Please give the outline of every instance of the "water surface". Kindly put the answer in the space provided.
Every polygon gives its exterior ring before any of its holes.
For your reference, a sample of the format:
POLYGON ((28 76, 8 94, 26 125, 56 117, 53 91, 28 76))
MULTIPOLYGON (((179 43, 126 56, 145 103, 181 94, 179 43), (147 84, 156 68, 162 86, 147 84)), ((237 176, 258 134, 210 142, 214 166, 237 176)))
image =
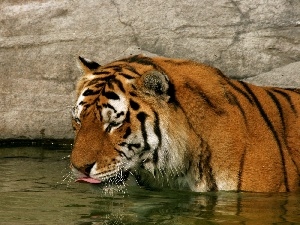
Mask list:
POLYGON ((200 224, 255 224, 259 225, 270 224, 300 224, 300 193, 263 194, 259 193, 236 193, 232 192, 200 193, 169 191, 155 191, 136 186, 124 188, 112 191, 104 191, 95 186, 87 184, 75 183, 69 171, 69 150, 49 150, 41 148, 26 147, 0 148, 0 172, 1 176, 0 189, 0 200, 1 204, 0 215, 0 224, 74 224, 79 225, 116 224, 165 224, 176 225, 183 224, 187 225, 200 224))

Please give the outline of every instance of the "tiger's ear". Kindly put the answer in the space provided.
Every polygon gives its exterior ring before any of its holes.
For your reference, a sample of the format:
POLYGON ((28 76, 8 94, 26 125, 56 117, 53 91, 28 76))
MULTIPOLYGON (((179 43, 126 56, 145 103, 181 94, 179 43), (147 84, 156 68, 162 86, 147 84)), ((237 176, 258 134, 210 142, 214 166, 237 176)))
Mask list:
POLYGON ((156 70, 152 70, 154 71, 149 71, 142 75, 141 80, 141 84, 142 90, 148 94, 155 96, 165 96, 168 94, 169 84, 169 78, 164 74, 156 70))
POLYGON ((98 68, 101 66, 96 62, 92 61, 88 59, 82 58, 84 57, 79 56, 80 64, 80 68, 86 73, 94 71, 98 68))

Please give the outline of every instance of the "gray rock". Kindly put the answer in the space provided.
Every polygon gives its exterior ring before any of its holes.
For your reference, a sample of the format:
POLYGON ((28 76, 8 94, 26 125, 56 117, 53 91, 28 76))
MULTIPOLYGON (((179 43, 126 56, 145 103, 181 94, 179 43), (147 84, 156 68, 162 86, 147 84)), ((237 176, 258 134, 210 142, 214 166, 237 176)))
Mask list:
POLYGON ((0 91, 1 99, 0 106, 1 110, 0 125, 0 139, 9 138, 72 138, 73 134, 70 119, 74 85, 70 82, 63 82, 47 80, 37 80, 20 78, 16 79, 10 78, 2 78, 0 84, 0 91))
POLYGON ((287 88, 299 88, 300 90, 300 62, 295 62, 283 67, 274 69, 271 71, 251 77, 251 78, 244 79, 244 81, 255 84, 259 85, 268 86, 275 86, 287 88))

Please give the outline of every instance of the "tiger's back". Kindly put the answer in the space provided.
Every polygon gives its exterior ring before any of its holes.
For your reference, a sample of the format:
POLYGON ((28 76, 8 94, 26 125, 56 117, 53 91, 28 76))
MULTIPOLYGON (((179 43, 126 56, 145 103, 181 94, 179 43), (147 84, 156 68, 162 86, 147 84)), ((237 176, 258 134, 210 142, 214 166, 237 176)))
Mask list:
POLYGON ((299 187, 300 153, 300 121, 298 117, 300 110, 300 95, 298 90, 269 87, 260 87, 227 78, 217 69, 191 61, 162 58, 149 58, 141 56, 135 56, 100 67, 90 68, 87 60, 83 62, 86 73, 79 83, 78 92, 77 113, 74 119, 79 119, 81 123, 78 128, 71 159, 75 170, 92 177, 102 180, 108 173, 107 167, 112 167, 109 171, 116 170, 114 176, 121 171, 129 171, 137 177, 142 184, 153 186, 168 186, 174 188, 187 188, 195 191, 234 190, 268 192, 281 191, 296 191, 299 187), (104 116, 111 120, 119 115, 113 122, 119 126, 107 132, 104 116), (115 93, 114 99, 109 98, 105 92, 115 93), (89 89, 98 94, 83 95, 89 89), (82 123, 86 121, 98 121, 86 126, 82 123), (94 137, 88 130, 95 130, 98 135, 94 137), (90 109, 94 113, 102 116, 91 116, 90 109), (125 118, 119 120, 121 112, 123 112, 125 118), (112 166, 116 161, 119 169, 112 166), (87 165, 93 169, 86 172, 87 165))
MULTIPOLYGON (((300 153, 300 120, 298 116, 300 111, 300 91, 296 89, 284 89, 273 87, 259 87, 227 78, 219 70, 192 62, 183 63, 177 66, 178 70, 174 70, 174 61, 169 66, 169 74, 176 88, 177 98, 184 107, 185 113, 192 125, 194 131, 205 141, 209 148, 212 171, 220 171, 215 173, 216 188, 231 190, 270 191, 270 186, 274 186, 273 191, 288 191, 297 189, 299 185, 300 153), (224 182, 227 187, 222 188, 224 182), (190 104, 195 101, 196 105, 190 104)), ((161 63, 162 68, 167 68, 167 64, 161 63)))

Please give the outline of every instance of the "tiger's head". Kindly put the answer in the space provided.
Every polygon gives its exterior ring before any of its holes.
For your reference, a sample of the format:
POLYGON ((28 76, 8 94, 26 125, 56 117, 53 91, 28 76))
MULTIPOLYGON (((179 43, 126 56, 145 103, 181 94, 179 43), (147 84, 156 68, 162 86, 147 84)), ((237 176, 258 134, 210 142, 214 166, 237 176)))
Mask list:
POLYGON ((179 177, 188 166, 189 162, 185 159, 187 144, 193 136, 186 129, 188 123, 182 116, 183 112, 177 107, 173 94, 173 87, 165 71, 150 59, 139 55, 114 62, 104 66, 80 57, 80 61, 84 74, 78 83, 77 90, 78 99, 73 109, 73 125, 75 132, 75 141, 71 156, 72 169, 77 178, 97 183, 122 183, 130 172, 137 177, 146 178, 150 183, 152 178, 167 176, 172 177, 179 177))

